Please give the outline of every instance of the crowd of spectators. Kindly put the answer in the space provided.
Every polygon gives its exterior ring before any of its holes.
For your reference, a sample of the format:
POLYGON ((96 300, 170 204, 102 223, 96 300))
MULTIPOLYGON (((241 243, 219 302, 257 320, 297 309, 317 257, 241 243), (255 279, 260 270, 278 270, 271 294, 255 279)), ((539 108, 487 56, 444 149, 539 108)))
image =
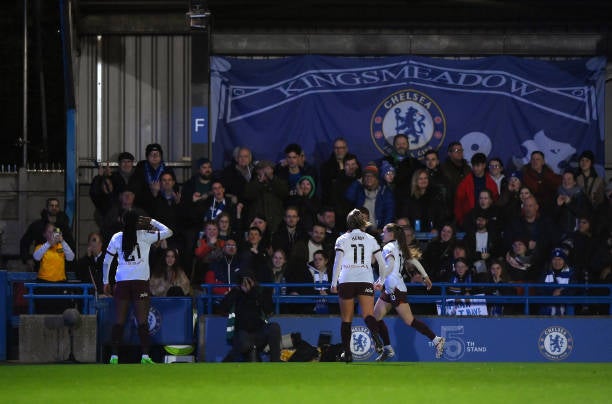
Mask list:
MULTIPOLYGON (((144 160, 137 163, 130 152, 119 153, 117 171, 102 166, 91 184, 90 196, 96 208, 95 218, 100 230, 90 236, 87 255, 78 261, 82 280, 96 279, 101 248, 121 226, 122 213, 130 209, 164 223, 174 232, 171 238, 154 246, 150 257, 152 295, 199 295, 203 283, 237 283, 239 270, 247 270, 257 282, 324 283, 330 279, 334 256, 333 243, 344 230, 346 214, 354 207, 368 213, 372 227, 367 231, 379 237, 384 226, 392 221, 403 226, 412 256, 421 262, 434 282, 458 283, 448 293, 461 294, 478 292, 501 295, 521 292, 521 282, 555 283, 561 286, 541 293, 567 294, 562 285, 570 283, 611 283, 612 215, 612 185, 596 174, 593 153, 587 150, 579 156, 578 167, 567 169, 559 176, 546 163, 544 152, 534 150, 528 163, 515 171, 505 172, 502 160, 476 152, 468 163, 463 157, 463 146, 458 142, 449 143, 443 162, 437 151, 429 149, 420 160, 412 157, 407 136, 396 135, 391 153, 378 161, 361 162, 345 139, 335 138, 329 159, 318 167, 310 163, 299 144, 286 145, 282 161, 256 160, 247 147, 236 148, 233 160, 216 172, 207 158, 197 159, 196 174, 180 186, 172 169, 164 163, 161 145, 147 145, 144 160), (473 288, 469 283, 516 283, 520 288, 473 288)), ((21 241, 22 259, 31 261, 30 246, 52 245, 52 229, 60 227, 65 245, 75 245, 55 200, 49 202, 40 220, 30 226, 21 241), (46 223, 56 223, 46 231, 46 223)), ((306 288, 289 286, 278 291, 289 295, 330 293, 324 286, 306 288)), ((297 305, 291 309, 304 313, 337 311, 323 299, 315 306, 297 305)), ((403 276, 407 283, 418 282, 418 273, 408 270, 403 276)), ((584 313, 598 313, 597 304, 577 307, 584 313)), ((570 314, 572 309, 549 307, 547 313, 570 314)), ((490 313, 503 314, 503 305, 490 305, 490 313)), ((216 286, 212 292, 223 296, 229 289, 216 286)), ((597 293, 593 286, 588 293, 597 293)))

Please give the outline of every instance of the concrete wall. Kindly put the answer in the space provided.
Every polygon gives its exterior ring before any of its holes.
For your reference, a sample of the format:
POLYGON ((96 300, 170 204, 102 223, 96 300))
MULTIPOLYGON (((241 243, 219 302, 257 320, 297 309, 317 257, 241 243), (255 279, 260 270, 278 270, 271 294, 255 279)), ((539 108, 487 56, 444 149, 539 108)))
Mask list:
MULTIPOLYGON (((63 324, 63 319, 61 315, 21 315, 19 330, 19 361, 26 363, 46 363, 61 362, 69 358, 70 350, 70 340, 68 330, 63 324)), ((96 363, 97 332, 96 315, 81 315, 81 325, 74 330, 73 355, 78 362, 96 363)))

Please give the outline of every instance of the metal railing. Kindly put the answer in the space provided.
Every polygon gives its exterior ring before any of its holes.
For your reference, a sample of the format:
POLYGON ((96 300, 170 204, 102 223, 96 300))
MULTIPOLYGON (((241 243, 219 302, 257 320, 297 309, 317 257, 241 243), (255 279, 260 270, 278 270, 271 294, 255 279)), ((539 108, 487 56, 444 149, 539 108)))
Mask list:
MULTIPOLYGON (((612 316, 612 284, 571 284, 567 285, 532 283, 474 283, 470 284, 434 283, 431 291, 427 294, 423 285, 408 283, 407 301, 412 304, 440 304, 440 313, 446 313, 446 306, 449 301, 471 299, 491 303, 523 305, 523 314, 529 315, 533 304, 565 304, 569 305, 582 304, 592 305, 594 304, 609 305, 608 312, 612 316), (500 289, 511 289, 521 292, 514 295, 496 295, 487 293, 491 288, 500 289), (473 294, 467 295, 452 293, 447 288, 470 288, 473 294), (548 290, 560 288, 568 290, 568 294, 553 296, 544 292, 548 290), (418 289, 420 294, 410 293, 418 289), (596 289, 600 293, 596 295, 592 294, 596 289)), ((24 282, 27 292, 23 297, 28 300, 28 314, 35 314, 35 300, 40 299, 69 299, 82 302, 83 314, 95 314, 95 295, 91 294, 94 285, 89 283, 47 283, 24 282), (43 294, 33 289, 42 289, 65 290, 65 294, 43 294)), ((282 304, 315 304, 323 299, 329 303, 338 303, 337 294, 292 294, 290 290, 298 288, 329 288, 329 283, 261 283, 262 287, 272 289, 272 296, 275 307, 275 313, 279 315, 282 304), (282 293, 285 289, 289 292, 282 293)), ((213 314, 213 307, 223 299, 224 294, 214 294, 212 289, 234 287, 239 285, 227 283, 223 284, 201 284, 203 293, 195 295, 196 307, 199 314, 213 314)))
POLYGON ((28 314, 35 314, 35 299, 68 300, 82 301, 83 313, 87 315, 96 313, 94 302, 97 297, 89 292, 94 288, 94 285, 90 283, 37 283, 29 282, 24 284, 28 292, 22 296, 28 300, 28 314), (35 293, 35 289, 42 289, 63 290, 66 292, 62 294, 47 294, 35 293), (80 290, 78 293, 73 293, 75 289, 80 290))
MULTIPOLYGON (((531 304, 609 304, 609 314, 612 315, 612 284, 590 284, 586 286, 582 284, 572 284, 566 285, 535 283, 478 283, 466 284, 444 283, 434 283, 432 289, 440 292, 433 294, 410 294, 414 289, 426 290, 422 285, 408 283, 408 302, 416 304, 422 303, 441 304, 441 314, 446 312, 447 301, 455 299, 473 299, 492 303, 523 304, 523 314, 529 315, 531 304), (465 295, 451 293, 446 289, 450 287, 466 287, 483 293, 465 295), (522 291, 514 295, 500 295, 486 294, 487 289, 500 289, 504 288, 522 291), (575 294, 555 296, 541 294, 542 291, 563 288, 575 294), (599 289, 603 294, 599 295, 585 294, 599 289)), ((301 283, 262 283, 261 287, 273 289, 273 299, 275 306, 275 313, 279 315, 281 304, 289 303, 306 304, 316 304, 318 300, 324 299, 331 303, 338 303, 338 296, 334 294, 323 295, 317 294, 303 294, 295 295, 290 292, 282 295, 281 290, 288 289, 310 287, 330 287, 329 283, 325 284, 301 283)), ((196 296, 198 313, 212 314, 214 305, 222 300, 224 295, 212 293, 214 288, 224 288, 238 286, 237 284, 202 284, 203 293, 196 296)))

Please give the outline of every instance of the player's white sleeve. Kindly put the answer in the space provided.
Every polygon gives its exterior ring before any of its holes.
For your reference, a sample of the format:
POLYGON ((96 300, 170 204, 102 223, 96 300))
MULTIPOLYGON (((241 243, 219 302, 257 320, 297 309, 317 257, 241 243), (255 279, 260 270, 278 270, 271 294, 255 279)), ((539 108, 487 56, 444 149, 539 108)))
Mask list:
POLYGON ((407 262, 415 266, 418 271, 419 271, 423 278, 427 278, 429 276, 428 275, 421 263, 417 260, 413 258, 412 258, 407 261, 407 262))
POLYGON ((390 273, 392 271, 393 267, 392 265, 388 265, 387 263, 382 256, 381 252, 379 249, 374 255, 375 258, 378 264, 380 277, 380 282, 384 282, 386 278, 390 273))
POLYGON ((334 263, 332 279, 331 283, 331 287, 336 287, 338 281, 341 263, 344 255, 344 252, 341 250, 336 250, 335 260, 334 263))
POLYGON ((113 237, 107 248, 104 259, 103 264, 103 282, 105 285, 109 283, 109 275, 110 267, 114 258, 118 255, 117 254, 113 246, 114 237, 113 237))
POLYGON ((169 228, 160 222, 154 219, 151 219, 150 223, 157 229, 159 233, 159 237, 158 241, 163 239, 167 239, 173 235, 173 231, 169 228))

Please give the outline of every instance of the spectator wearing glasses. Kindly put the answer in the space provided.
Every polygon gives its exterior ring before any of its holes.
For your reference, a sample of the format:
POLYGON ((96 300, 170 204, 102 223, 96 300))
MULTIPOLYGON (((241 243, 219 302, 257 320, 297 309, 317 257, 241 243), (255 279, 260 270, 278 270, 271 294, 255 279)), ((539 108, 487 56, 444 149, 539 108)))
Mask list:
POLYGON ((448 156, 443 164, 441 165, 440 169, 446 178, 449 184, 450 195, 454 195, 458 185, 471 171, 468 163, 463 156, 463 148, 460 142, 455 142, 450 143, 447 149, 447 154, 448 156))
POLYGON ((494 181, 497 186, 497 190, 500 195, 502 191, 505 186, 506 181, 505 180, 504 167, 500 158, 496 157, 492 157, 494 158, 489 159, 488 166, 488 174, 493 181, 494 181))

